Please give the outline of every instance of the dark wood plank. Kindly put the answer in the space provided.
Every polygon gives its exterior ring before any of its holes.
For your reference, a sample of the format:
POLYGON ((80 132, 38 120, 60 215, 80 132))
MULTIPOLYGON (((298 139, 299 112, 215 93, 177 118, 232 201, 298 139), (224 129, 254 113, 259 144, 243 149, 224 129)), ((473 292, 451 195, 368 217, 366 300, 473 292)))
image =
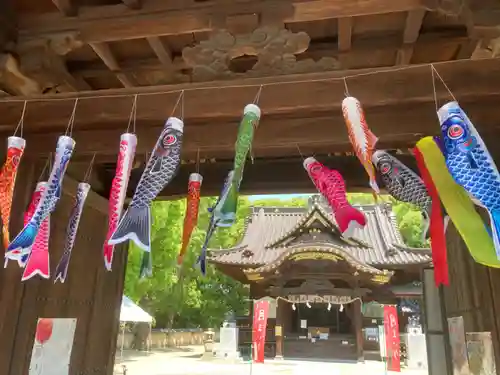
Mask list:
MULTIPOLYGON (((24 39, 40 38, 44 35, 71 30, 78 31, 85 42, 103 42, 117 40, 143 38, 151 36, 168 35, 208 31, 212 30, 211 15, 216 15, 217 3, 192 2, 189 6, 175 2, 168 2, 160 0, 151 0, 146 2, 140 10, 129 10, 125 4, 116 5, 80 8, 78 18, 69 20, 57 13, 32 16, 26 15, 20 19, 20 33, 24 39)), ((293 11, 282 21, 286 23, 305 22, 324 19, 406 11, 423 7, 421 0, 400 0, 396 2, 389 0, 365 0, 353 2, 348 0, 331 1, 327 0, 304 1, 293 2, 293 11)), ((283 1, 275 0, 261 0, 257 1, 228 4, 223 11, 228 14, 242 14, 261 13, 283 5, 283 1)))

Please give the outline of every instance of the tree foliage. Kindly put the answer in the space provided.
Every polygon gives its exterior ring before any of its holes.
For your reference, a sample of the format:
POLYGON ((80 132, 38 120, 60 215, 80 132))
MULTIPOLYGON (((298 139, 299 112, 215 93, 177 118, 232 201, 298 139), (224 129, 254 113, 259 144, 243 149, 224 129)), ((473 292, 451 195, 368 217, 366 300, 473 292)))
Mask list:
MULTIPOLYGON (((182 280, 179 280, 180 270, 177 266, 177 256, 180 250, 184 216, 186 205, 185 199, 172 201, 154 202, 152 209, 153 221, 151 243, 153 262, 153 277, 146 279, 139 279, 140 258, 143 253, 131 243, 125 283, 125 294, 144 308, 155 317, 157 327, 202 328, 219 326, 228 312, 233 312, 237 315, 247 314, 249 291, 248 287, 221 273, 213 267, 209 266, 205 278, 194 265, 204 240, 209 220, 208 208, 214 204, 215 198, 201 198, 198 227, 194 230, 182 272, 182 280)), ((222 249, 234 246, 241 238, 244 228, 244 222, 250 211, 250 205, 259 206, 295 207, 307 205, 307 198, 295 198, 287 200, 273 199, 258 200, 250 202, 248 198, 242 197, 239 202, 237 222, 230 228, 219 228, 210 242, 209 248, 222 249)), ((402 233, 408 245, 416 247, 422 246, 421 239, 421 213, 409 205, 393 201, 393 206, 402 233)), ((374 202, 370 194, 349 194, 350 202, 356 204, 369 204, 374 202)))

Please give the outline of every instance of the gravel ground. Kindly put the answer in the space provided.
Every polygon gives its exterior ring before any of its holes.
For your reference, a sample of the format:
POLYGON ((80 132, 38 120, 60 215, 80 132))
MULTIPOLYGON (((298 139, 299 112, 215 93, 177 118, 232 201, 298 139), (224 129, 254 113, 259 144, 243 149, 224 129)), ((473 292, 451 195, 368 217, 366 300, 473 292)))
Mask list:
MULTIPOLYGON (((121 362, 118 357, 115 374, 123 375, 122 365, 126 366, 127 370, 126 375, 303 375, 312 373, 334 375, 356 375, 365 373, 371 375, 387 375, 383 363, 367 361, 365 364, 321 362, 295 361, 268 361, 264 364, 236 363, 231 363, 221 360, 204 360, 200 359, 201 354, 197 349, 180 352, 155 352, 147 354, 143 354, 135 352, 125 354, 121 362)), ((427 371, 417 371, 403 370, 401 374, 406 375, 427 375, 427 371)))

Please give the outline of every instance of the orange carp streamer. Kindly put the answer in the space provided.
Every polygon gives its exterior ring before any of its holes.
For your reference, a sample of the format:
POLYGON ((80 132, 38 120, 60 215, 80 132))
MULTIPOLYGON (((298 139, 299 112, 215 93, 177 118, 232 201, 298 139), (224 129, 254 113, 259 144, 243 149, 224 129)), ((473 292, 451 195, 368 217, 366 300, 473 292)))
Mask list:
POLYGON ((12 136, 8 138, 7 158, 0 172, 0 213, 3 226, 2 228, 4 249, 6 250, 10 243, 10 235, 9 231, 10 217, 13 197, 16 178, 19 165, 26 145, 26 140, 20 137, 12 136))
POLYGON ((177 261, 178 265, 182 265, 185 254, 189 245, 192 233, 197 224, 200 200, 200 194, 203 177, 197 173, 192 173, 189 178, 188 187, 188 193, 184 223, 181 249, 177 261))
POLYGON ((369 128, 360 102, 355 97, 346 97, 342 103, 342 111, 347 128, 350 141, 357 157, 360 161, 369 176, 369 183, 375 194, 379 194, 380 191, 376 181, 376 173, 371 160, 378 138, 373 134, 369 128))

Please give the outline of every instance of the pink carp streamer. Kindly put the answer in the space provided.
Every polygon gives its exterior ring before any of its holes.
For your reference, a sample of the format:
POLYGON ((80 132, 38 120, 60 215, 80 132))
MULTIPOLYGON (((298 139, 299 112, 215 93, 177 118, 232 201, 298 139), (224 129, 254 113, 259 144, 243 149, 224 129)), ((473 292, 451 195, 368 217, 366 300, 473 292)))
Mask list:
POLYGON ((312 157, 310 157, 304 160, 304 167, 308 173, 316 188, 327 201, 331 207, 340 230, 345 237, 352 237, 353 233, 355 229, 362 229, 366 224, 366 218, 362 212, 351 206, 347 199, 345 184, 343 177, 338 171, 330 169, 325 166, 312 157))
MULTIPOLYGON (((50 213, 42 222, 36 236, 33 244, 30 249, 24 271, 22 277, 22 281, 25 281, 39 274, 42 278, 49 279, 50 277, 49 248, 50 228, 50 213)), ((48 186, 48 182, 39 182, 33 195, 32 200, 25 217, 25 222, 29 222, 32 218, 41 199, 48 186)), ((24 258, 20 263, 24 261, 24 258)))
POLYGON ((189 176, 188 187, 188 192, 185 217, 184 222, 182 241, 182 246, 177 261, 178 265, 182 265, 185 254, 187 250, 192 233, 197 224, 200 200, 200 194, 203 177, 198 173, 193 173, 189 176))
POLYGON ((120 148, 115 175, 112 184, 109 201, 109 209, 108 230, 105 242, 103 248, 104 263, 107 270, 111 272, 114 250, 114 245, 110 245, 108 242, 118 225, 126 196, 127 189, 136 149, 137 139, 136 135, 131 133, 123 133, 120 139, 120 148))

